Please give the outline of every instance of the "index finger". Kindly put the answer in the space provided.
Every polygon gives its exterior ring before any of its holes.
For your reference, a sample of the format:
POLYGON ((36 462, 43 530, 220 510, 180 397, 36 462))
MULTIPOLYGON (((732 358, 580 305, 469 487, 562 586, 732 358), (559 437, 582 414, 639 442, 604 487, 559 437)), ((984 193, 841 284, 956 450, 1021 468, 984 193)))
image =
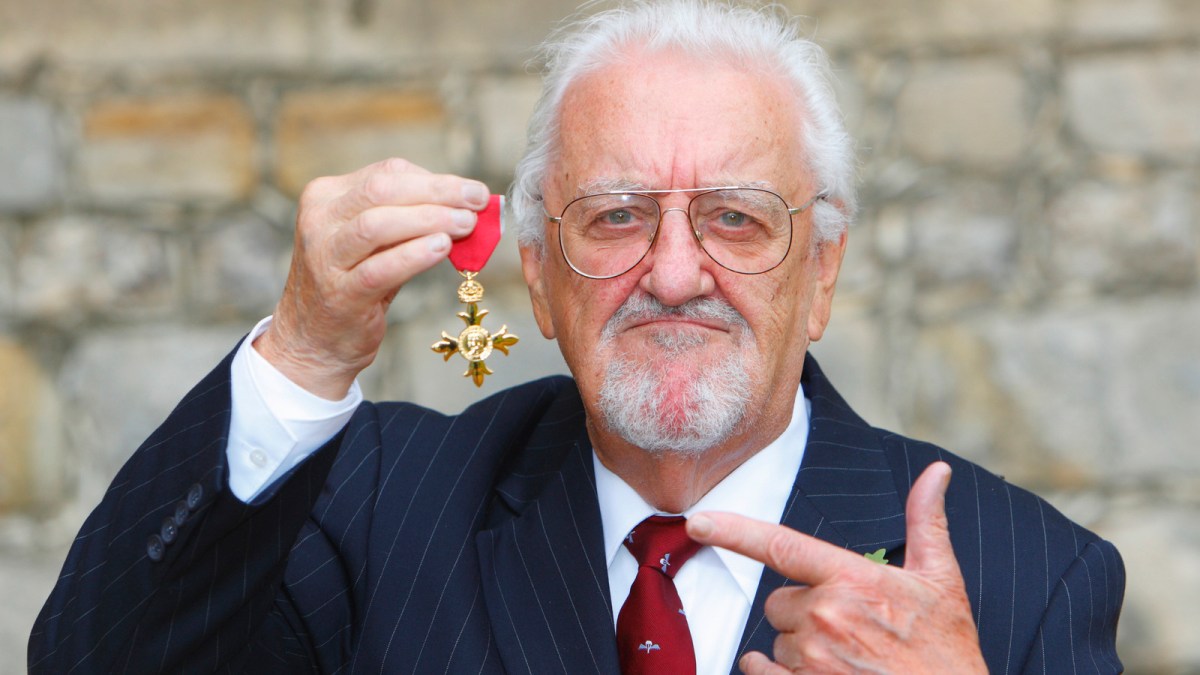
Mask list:
POLYGON ((480 211, 487 206, 489 191, 486 185, 478 181, 450 174, 435 174, 403 160, 392 159, 371 165, 351 174, 348 189, 337 201, 334 212, 347 219, 370 208, 385 206, 409 206, 429 204, 480 211))
POLYGON ((687 521, 687 534, 694 540, 703 544, 721 547, 757 560, 794 581, 811 585, 818 585, 826 582, 848 566, 866 563, 860 556, 841 548, 778 524, 761 521, 730 513, 716 512, 703 512, 692 515, 687 521))

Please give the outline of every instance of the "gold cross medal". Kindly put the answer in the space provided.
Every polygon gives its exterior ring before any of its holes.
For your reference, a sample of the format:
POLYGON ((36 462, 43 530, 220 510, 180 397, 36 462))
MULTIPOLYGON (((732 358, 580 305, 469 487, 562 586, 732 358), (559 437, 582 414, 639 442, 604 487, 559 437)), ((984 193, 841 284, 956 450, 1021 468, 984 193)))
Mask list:
POLYGON ((486 375, 493 374, 484 361, 496 350, 508 355, 508 348, 518 342, 518 336, 508 333, 506 324, 497 333, 491 333, 480 324, 488 313, 486 309, 479 309, 478 304, 483 298, 484 288, 475 277, 483 268, 498 244, 503 230, 502 226, 503 196, 492 195, 485 209, 478 213, 477 223, 473 233, 454 243, 449 254, 450 261, 464 278, 458 289, 458 301, 467 305, 467 310, 457 314, 467 325, 456 338, 443 331, 441 339, 432 345, 432 350, 441 354, 447 362, 456 352, 469 363, 463 377, 471 377, 477 387, 481 387, 486 375))

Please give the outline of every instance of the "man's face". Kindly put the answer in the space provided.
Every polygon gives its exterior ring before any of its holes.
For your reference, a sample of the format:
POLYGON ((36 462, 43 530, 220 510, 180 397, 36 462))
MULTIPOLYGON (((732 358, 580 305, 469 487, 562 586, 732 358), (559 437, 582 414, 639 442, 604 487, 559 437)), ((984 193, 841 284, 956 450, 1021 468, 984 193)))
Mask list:
MULTIPOLYGON (((761 275, 744 275, 725 270, 705 254, 689 228, 685 212, 691 195, 685 193, 658 196, 665 214, 653 249, 633 270, 610 280, 591 280, 574 273, 560 255, 557 227, 548 226, 545 259, 532 250, 521 251, 538 324, 545 335, 556 339, 579 385, 590 419, 605 419, 604 398, 612 399, 614 377, 653 374, 640 388, 658 389, 650 413, 668 431, 686 417, 703 419, 713 402, 697 399, 695 383, 740 366, 745 377, 716 383, 715 389, 744 388, 743 414, 731 436, 751 442, 757 434, 780 434, 789 419, 807 345, 824 331, 845 239, 813 249, 809 213, 795 215, 792 249, 781 266, 761 275), (699 311, 681 315, 629 313, 630 306, 697 307, 699 311)), ((581 78, 568 90, 562 105, 560 155, 543 185, 547 212, 557 216, 570 200, 596 190, 594 186, 621 183, 648 189, 676 189, 752 184, 774 190, 793 206, 806 202, 819 188, 802 167, 805 152, 798 135, 799 113, 794 94, 781 80, 665 53, 645 55, 628 65, 607 67, 581 78)))

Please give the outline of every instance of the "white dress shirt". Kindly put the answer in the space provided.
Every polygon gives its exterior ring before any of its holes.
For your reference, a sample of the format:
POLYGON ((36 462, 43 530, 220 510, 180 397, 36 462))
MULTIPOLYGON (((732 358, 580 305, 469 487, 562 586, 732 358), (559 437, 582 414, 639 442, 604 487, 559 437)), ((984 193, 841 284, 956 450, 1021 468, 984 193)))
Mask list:
POLYGON ((230 470, 230 489, 236 496, 246 504, 328 441, 347 423, 363 398, 357 380, 341 401, 331 401, 317 396, 297 385, 275 368, 252 347, 252 342, 269 327, 271 316, 258 323, 236 352, 231 365, 231 423, 226 453, 230 470))
MULTIPOLYGON (((252 348, 252 341, 267 329, 269 317, 259 322, 235 354, 231 370, 232 405, 230 434, 227 449, 231 491, 247 504, 335 435, 348 421, 363 398, 357 381, 342 401, 331 401, 318 397, 290 381, 252 348)), ((705 547, 680 568, 674 580, 688 620, 696 652, 698 675, 729 673, 762 573, 763 564, 723 549, 705 547)), ((801 389, 797 394, 791 420, 783 434, 728 475, 682 515, 687 516, 700 511, 727 511, 770 522, 779 522, 801 463, 809 425, 809 407, 801 389)), ((617 475, 605 468, 593 453, 614 621, 627 597, 637 571, 635 559, 621 544, 626 536, 643 519, 658 512, 617 475)))

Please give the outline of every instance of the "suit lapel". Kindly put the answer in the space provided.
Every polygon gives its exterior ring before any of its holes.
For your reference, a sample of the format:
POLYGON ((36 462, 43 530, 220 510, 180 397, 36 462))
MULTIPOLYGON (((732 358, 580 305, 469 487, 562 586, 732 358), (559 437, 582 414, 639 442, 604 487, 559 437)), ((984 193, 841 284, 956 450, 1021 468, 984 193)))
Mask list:
MULTIPOLYGON (((905 526, 902 502, 896 492, 896 484, 883 451, 879 432, 869 427, 846 403, 828 381, 813 358, 806 355, 803 379, 804 394, 812 403, 809 433, 802 464, 781 522, 788 527, 862 554, 884 548, 890 564, 902 564, 905 526)), ((762 651, 770 656, 776 632, 764 618, 764 603, 772 591, 793 582, 765 567, 739 649, 739 656, 747 651, 762 651)))
POLYGON ((543 422, 521 455, 523 461, 498 483, 495 510, 508 514, 476 537, 486 604, 505 670, 511 673, 616 673, 618 669, 600 514, 596 497, 590 444, 584 427, 582 409, 575 398, 577 411, 552 422, 543 422))

